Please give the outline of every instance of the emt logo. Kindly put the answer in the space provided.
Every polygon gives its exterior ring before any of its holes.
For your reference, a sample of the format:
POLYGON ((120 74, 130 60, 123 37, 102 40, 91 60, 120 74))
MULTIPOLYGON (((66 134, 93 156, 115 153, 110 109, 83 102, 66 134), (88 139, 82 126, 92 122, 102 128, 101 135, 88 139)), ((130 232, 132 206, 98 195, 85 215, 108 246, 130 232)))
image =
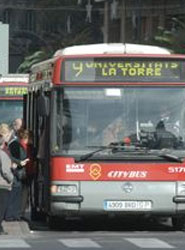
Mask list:
POLYGON ((66 172, 75 173, 84 173, 84 164, 66 164, 66 172))
POLYGON ((89 174, 93 180, 98 180, 96 179, 100 178, 101 174, 101 166, 98 164, 93 164, 91 165, 90 166, 90 170, 89 174))

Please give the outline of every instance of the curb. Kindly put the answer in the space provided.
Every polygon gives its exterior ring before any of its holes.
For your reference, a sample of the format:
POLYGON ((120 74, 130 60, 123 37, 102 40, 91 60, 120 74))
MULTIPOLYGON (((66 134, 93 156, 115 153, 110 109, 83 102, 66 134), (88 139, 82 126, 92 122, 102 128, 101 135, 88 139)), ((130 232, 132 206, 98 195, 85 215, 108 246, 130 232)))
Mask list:
POLYGON ((3 225, 4 231, 5 231, 9 234, 7 235, 13 236, 17 236, 22 237, 27 235, 30 234, 30 230, 28 222, 24 221, 6 222, 5 220, 2 225, 3 225))

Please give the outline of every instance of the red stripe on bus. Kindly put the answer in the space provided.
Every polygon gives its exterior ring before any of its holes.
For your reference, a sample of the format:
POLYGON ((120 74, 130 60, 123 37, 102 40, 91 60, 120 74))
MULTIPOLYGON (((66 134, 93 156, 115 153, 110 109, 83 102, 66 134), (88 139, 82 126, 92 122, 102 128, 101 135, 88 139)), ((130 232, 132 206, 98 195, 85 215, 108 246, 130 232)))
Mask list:
POLYGON ((160 162, 152 163, 136 162, 130 163, 117 163, 109 162, 111 163, 97 162, 87 162, 75 163, 74 158, 69 158, 55 157, 51 159, 51 181, 65 181, 69 180, 74 181, 120 181, 185 181, 185 163, 158 163, 160 162))

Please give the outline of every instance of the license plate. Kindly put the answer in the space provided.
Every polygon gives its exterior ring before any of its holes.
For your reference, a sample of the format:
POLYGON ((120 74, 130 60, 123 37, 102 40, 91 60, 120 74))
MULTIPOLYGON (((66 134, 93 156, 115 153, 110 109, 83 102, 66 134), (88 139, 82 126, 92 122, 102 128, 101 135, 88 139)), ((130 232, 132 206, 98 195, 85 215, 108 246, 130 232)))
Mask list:
POLYGON ((104 204, 104 208, 105 210, 120 211, 129 211, 134 210, 150 210, 152 208, 152 204, 151 201, 105 201, 104 204))

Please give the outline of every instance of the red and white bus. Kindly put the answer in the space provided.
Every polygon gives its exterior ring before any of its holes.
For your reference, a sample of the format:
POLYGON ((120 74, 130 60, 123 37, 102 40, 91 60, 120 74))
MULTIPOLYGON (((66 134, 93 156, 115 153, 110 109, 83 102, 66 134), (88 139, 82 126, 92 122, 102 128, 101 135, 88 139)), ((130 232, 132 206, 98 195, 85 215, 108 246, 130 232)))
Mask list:
POLYGON ((27 127, 33 131, 34 137, 34 144, 37 150, 38 163, 34 197, 33 212, 43 212, 49 216, 51 222, 58 217, 64 218, 68 216, 115 215, 167 216, 172 218, 173 225, 177 228, 182 228, 185 221, 185 112, 185 56, 172 54, 169 50, 153 46, 129 44, 96 44, 92 45, 73 46, 57 51, 52 58, 32 66, 27 101, 27 116, 26 121, 27 127))
POLYGON ((17 118, 23 118, 23 96, 27 94, 27 89, 28 81, 29 77, 28 74, 9 74, 0 77, 0 120, 1 124, 2 122, 10 124, 17 118))

